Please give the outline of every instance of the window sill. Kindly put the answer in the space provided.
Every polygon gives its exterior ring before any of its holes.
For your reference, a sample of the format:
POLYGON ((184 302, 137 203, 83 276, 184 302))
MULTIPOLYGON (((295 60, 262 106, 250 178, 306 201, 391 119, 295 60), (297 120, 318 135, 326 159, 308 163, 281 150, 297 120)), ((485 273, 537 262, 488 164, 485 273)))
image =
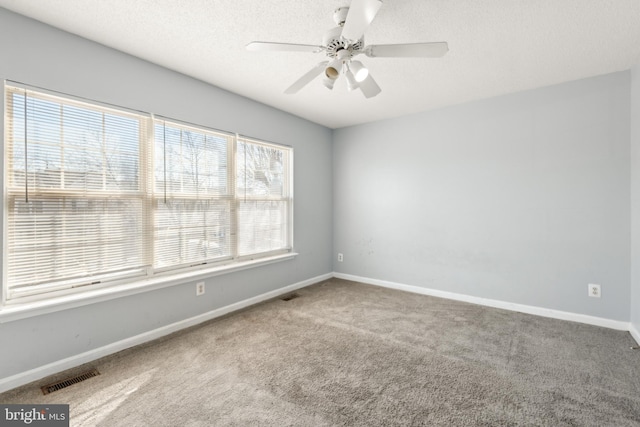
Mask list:
POLYGON ((56 297, 44 300, 11 304, 7 304, 0 308, 0 324, 22 319, 92 304, 182 284, 192 281, 199 280, 283 261, 295 258, 299 254, 292 252, 290 253, 240 262, 229 265, 219 266, 182 273, 163 276, 132 283, 56 297))

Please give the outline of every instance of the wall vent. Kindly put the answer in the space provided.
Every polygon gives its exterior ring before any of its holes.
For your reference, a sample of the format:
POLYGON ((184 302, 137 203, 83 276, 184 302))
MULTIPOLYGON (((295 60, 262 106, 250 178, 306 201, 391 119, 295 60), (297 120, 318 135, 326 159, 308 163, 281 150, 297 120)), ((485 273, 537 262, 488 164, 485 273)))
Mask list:
POLYGON ((100 375, 96 368, 73 377, 65 379, 61 381, 41 387, 41 389, 44 395, 54 392, 93 377, 100 375))
POLYGON ((289 301, 293 299, 298 298, 300 295, 296 293, 292 293, 292 294, 287 295, 281 298, 282 301, 289 301))

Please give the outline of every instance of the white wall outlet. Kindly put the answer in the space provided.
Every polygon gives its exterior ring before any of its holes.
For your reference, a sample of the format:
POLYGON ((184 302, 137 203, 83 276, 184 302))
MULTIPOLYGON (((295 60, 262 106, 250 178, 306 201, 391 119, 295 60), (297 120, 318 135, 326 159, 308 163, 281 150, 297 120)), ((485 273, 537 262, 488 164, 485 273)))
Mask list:
POLYGON ((342 253, 338 253, 338 254, 337 258, 338 262, 343 262, 344 258, 343 259, 343 255, 342 253))
POLYGON ((589 284, 588 287, 588 293, 589 297, 593 297, 600 298, 601 296, 601 285, 597 284, 589 284))
POLYGON ((198 282, 196 285, 196 296, 199 296, 205 294, 205 283, 203 282, 198 282))

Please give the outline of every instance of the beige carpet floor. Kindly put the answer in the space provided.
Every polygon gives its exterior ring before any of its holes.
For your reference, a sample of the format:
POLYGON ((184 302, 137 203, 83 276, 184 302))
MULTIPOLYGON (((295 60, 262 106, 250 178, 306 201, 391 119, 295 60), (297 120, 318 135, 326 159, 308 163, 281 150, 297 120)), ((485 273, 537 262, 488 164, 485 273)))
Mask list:
POLYGON ((272 300, 91 363, 102 375, 45 396, 38 389, 51 378, 0 395, 0 403, 70 403, 72 426, 455 426, 640 426, 640 351, 629 350, 634 343, 629 333, 564 321, 560 321, 334 279, 297 291, 299 297, 288 301, 272 300))

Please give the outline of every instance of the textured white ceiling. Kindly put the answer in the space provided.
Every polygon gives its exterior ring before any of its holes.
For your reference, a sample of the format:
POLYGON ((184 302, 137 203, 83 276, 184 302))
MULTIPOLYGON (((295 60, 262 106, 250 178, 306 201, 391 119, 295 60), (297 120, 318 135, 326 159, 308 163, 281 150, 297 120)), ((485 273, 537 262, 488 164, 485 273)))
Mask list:
POLYGON ((450 52, 441 59, 362 58, 383 91, 379 96, 367 100, 359 91, 348 92, 343 78, 338 80, 333 91, 326 89, 319 78, 294 95, 282 94, 290 84, 324 58, 322 53, 280 52, 248 52, 243 47, 252 40, 312 44, 321 44, 324 32, 335 25, 332 16, 335 9, 349 4, 350 0, 179 0, 0 0, 0 6, 133 55, 332 128, 336 128, 413 113, 474 100, 627 69, 640 60, 640 0, 386 0, 364 37, 367 44, 379 44, 448 41, 450 52))

